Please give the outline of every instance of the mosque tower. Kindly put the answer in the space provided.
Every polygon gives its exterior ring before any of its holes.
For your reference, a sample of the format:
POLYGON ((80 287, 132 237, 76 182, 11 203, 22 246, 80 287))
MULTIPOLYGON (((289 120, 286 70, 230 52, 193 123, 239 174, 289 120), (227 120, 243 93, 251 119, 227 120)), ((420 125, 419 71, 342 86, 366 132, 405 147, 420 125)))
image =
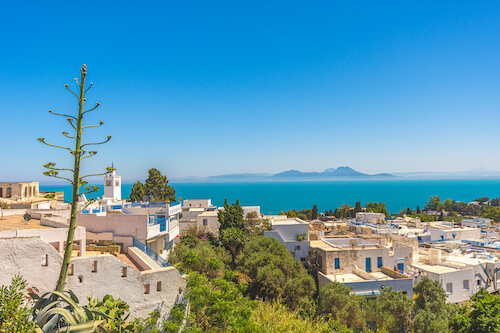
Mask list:
MULTIPOLYGON (((104 175, 104 197, 112 199, 116 201, 120 201, 121 199, 121 175, 117 175, 115 170, 114 170, 109 174, 104 175)), ((114 168, 113 164, 111 168, 114 168)))

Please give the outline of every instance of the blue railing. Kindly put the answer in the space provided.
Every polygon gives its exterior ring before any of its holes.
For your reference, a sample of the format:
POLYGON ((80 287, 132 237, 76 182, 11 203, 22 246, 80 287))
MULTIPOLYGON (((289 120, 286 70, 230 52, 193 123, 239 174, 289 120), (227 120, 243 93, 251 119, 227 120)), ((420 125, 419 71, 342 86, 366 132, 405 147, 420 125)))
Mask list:
POLYGON ((146 245, 139 241, 134 238, 133 243, 134 247, 138 248, 140 250, 153 260, 163 267, 168 267, 172 266, 170 263, 161 257, 154 251, 146 245))
POLYGON ((163 217, 158 217, 158 215, 149 215, 149 224, 150 226, 159 224, 160 226, 160 232, 166 231, 167 228, 165 227, 167 226, 166 219, 163 215, 163 217))
POLYGON ((104 207, 100 207, 96 209, 85 209, 80 212, 82 214, 93 214, 103 212, 105 212, 105 208, 104 207))

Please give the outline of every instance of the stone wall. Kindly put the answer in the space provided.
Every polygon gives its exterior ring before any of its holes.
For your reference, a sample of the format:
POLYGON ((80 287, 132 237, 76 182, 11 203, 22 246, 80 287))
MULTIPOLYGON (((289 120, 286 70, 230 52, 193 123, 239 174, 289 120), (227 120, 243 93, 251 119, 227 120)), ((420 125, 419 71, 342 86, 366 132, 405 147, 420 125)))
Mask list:
MULTIPOLYGON (((129 304, 131 317, 147 317, 149 313, 156 309, 160 309, 162 315, 166 315, 184 291, 186 283, 178 271, 173 267, 140 272, 123 262, 113 255, 107 254, 89 257, 79 257, 71 259, 73 274, 67 278, 67 288, 73 290, 82 304, 88 304, 87 297, 97 297, 101 299, 107 294, 111 294, 115 299, 120 298, 129 304), (146 294, 146 289, 150 290, 146 294)), ((21 275, 28 283, 28 287, 36 287, 41 293, 54 290, 62 262, 62 257, 53 246, 39 238, 6 238, 0 239, 0 260, 2 267, 0 274, 0 285, 9 285, 14 275, 21 275)))

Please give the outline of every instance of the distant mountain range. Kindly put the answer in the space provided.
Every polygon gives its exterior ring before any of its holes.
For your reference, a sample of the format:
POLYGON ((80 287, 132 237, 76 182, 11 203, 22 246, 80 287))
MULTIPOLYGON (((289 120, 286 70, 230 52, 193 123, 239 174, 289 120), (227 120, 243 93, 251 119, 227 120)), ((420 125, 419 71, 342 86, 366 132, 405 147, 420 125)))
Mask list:
POLYGON ((297 170, 290 170, 274 174, 268 173, 244 173, 228 174, 205 177, 185 177, 172 179, 172 182, 186 183, 187 182, 225 182, 266 181, 319 180, 350 180, 389 179, 489 179, 500 178, 500 172, 481 168, 459 172, 409 172, 403 173, 399 172, 389 173, 381 173, 372 175, 359 172, 347 166, 342 166, 338 168, 331 168, 327 169, 322 172, 304 172, 297 170))
POLYGON ((272 176, 272 178, 277 180, 280 179, 379 179, 394 178, 394 176, 390 174, 386 173, 371 175, 365 174, 357 171, 349 167, 342 166, 336 169, 334 168, 327 169, 322 172, 303 172, 296 170, 291 170, 278 173, 272 176))
POLYGON ((386 173, 372 175, 361 173, 349 167, 342 166, 336 169, 334 168, 329 168, 322 172, 303 172, 296 170, 290 170, 275 174, 261 173, 251 173, 229 174, 206 177, 185 177, 171 180, 174 182, 216 182, 239 181, 269 181, 292 180, 323 180, 346 179, 392 179, 396 176, 386 173))

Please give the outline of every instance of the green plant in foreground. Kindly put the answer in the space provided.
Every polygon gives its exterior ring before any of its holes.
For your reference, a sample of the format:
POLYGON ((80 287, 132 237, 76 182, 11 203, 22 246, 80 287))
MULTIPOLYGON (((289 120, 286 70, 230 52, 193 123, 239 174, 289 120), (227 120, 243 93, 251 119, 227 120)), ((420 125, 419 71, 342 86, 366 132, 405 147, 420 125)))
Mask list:
POLYGON ((27 320, 31 313, 31 309, 26 306, 26 297, 25 293, 26 285, 26 281, 19 276, 15 276, 12 280, 11 286, 0 286, 0 332, 23 333, 29 333, 34 332, 37 326, 34 322, 27 320))
POLYGON ((71 332, 88 333, 95 332, 98 328, 100 332, 107 333, 107 330, 101 326, 105 321, 99 318, 113 319, 100 310, 95 308, 80 305, 78 299, 72 291, 67 290, 63 292, 55 291, 46 293, 41 296, 31 292, 29 294, 35 302, 33 309, 33 320, 39 327, 36 332, 52 333, 59 332, 71 332))
POLYGON ((101 301, 97 298, 93 299, 90 297, 88 298, 90 307, 98 309, 103 313, 107 315, 106 317, 101 317, 105 322, 101 325, 101 329, 105 328, 108 333, 116 333, 133 332, 134 325, 126 322, 130 315, 128 312, 129 306, 128 304, 122 301, 119 298, 115 300, 111 295, 105 295, 101 301))
POLYGON ((107 168, 107 172, 98 174, 91 174, 80 177, 80 166, 82 159, 96 155, 98 151, 92 150, 85 150, 87 146, 98 145, 108 142, 111 138, 109 135, 105 141, 96 143, 86 143, 82 144, 82 134, 85 128, 98 127, 102 125, 102 120, 99 124, 93 125, 83 125, 83 118, 85 114, 98 108, 101 104, 97 102, 95 106, 88 110, 84 111, 84 105, 86 100, 85 93, 92 87, 92 82, 85 90, 85 81, 87 72, 85 63, 81 70, 81 83, 75 78, 76 83, 79 88, 79 94, 77 94, 70 89, 68 84, 64 85, 78 100, 78 116, 76 117, 69 115, 56 113, 49 109, 49 113, 60 116, 65 117, 75 132, 74 136, 70 136, 68 132, 62 132, 63 135, 70 139, 75 140, 75 148, 73 149, 68 147, 51 144, 45 142, 45 138, 38 138, 39 141, 49 146, 62 149, 69 150, 74 157, 74 166, 72 169, 68 168, 55 168, 56 164, 51 162, 43 166, 48 170, 43 173, 47 176, 69 181, 72 185, 73 189, 72 196, 70 221, 64 257, 59 277, 56 288, 57 291, 62 292, 65 284, 71 255, 71 251, 73 247, 74 234, 76 227, 76 219, 78 211, 78 199, 81 194, 86 194, 98 191, 98 187, 93 185, 85 187, 86 193, 80 193, 80 187, 89 184, 84 178, 102 175, 112 172, 113 168, 107 168), (59 175, 59 172, 67 172, 72 173, 73 179, 65 177, 59 175))

